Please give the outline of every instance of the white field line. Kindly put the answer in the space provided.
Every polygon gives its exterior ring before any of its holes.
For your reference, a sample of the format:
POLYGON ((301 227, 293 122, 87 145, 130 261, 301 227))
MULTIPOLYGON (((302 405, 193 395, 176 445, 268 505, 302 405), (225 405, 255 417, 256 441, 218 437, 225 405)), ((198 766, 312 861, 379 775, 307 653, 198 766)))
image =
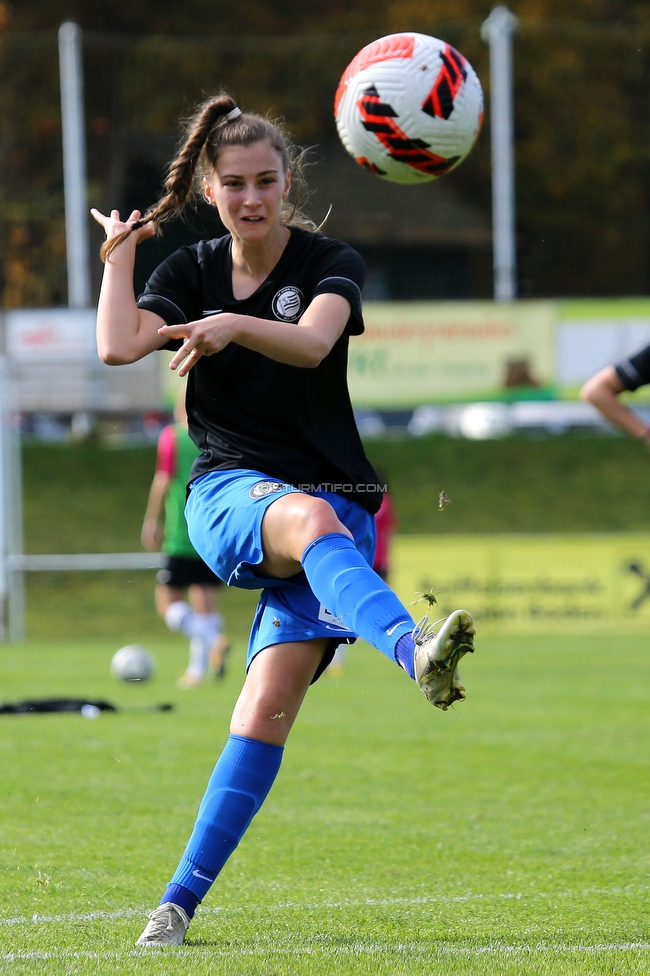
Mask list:
MULTIPOLYGON (((410 956, 425 955, 429 959, 434 955, 472 957, 476 956, 523 955, 532 955, 536 953, 590 953, 640 951, 650 950, 650 942, 629 942, 568 945, 570 944, 542 942, 531 945, 515 945, 501 944, 471 947, 426 944, 358 943, 348 946, 273 946, 250 949, 237 949, 233 948, 218 950, 212 947, 194 946, 173 947, 174 958, 185 957, 195 960, 198 955, 214 958, 252 957, 273 955, 278 956, 293 956, 326 954, 328 958, 364 954, 406 954, 410 956)), ((0 962, 40 961, 74 959, 106 961, 110 960, 119 961, 137 957, 149 957, 158 950, 144 947, 123 952, 108 951, 104 952, 62 950, 50 952, 12 952, 0 954, 0 962)))
MULTIPOLYGON (((585 898, 595 895, 614 895, 631 896, 647 892, 650 886, 636 886, 583 889, 579 891, 544 892, 533 889, 524 892, 487 894, 478 893, 458 896, 422 896, 411 898, 396 898, 349 900, 314 903, 282 902, 272 905, 256 907, 257 913, 280 911, 308 911, 331 910, 365 907, 413 906, 439 903, 450 904, 475 901, 518 900, 534 897, 548 900, 566 898, 585 898)), ((47 916, 40 915, 0 918, 0 926, 15 926, 36 925, 103 920, 145 916, 150 909, 138 909, 131 908, 113 911, 96 911, 85 913, 70 913, 47 916)), ((199 906, 198 915, 221 915, 241 912, 245 909, 239 906, 206 908, 199 906)), ((246 911, 250 911, 252 906, 246 905, 246 911)))

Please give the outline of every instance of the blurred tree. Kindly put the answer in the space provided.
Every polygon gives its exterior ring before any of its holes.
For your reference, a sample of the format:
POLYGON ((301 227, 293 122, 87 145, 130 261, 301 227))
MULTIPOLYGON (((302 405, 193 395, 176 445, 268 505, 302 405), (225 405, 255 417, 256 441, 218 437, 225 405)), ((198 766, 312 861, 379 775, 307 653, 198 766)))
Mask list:
MULTIPOLYGON (((299 0, 241 0, 236 4, 203 0, 109 0, 101 4, 78 0, 32 0, 10 6, 0 1, 0 31, 6 31, 0 51, 0 149, 5 177, 0 188, 0 273, 4 304, 56 304, 65 300, 58 77, 55 29, 63 19, 75 19, 84 27, 89 166, 93 202, 130 201, 129 186, 149 186, 151 196, 174 144, 177 118, 206 93, 227 85, 244 106, 285 115, 299 139, 311 144, 335 139, 331 101, 339 74, 357 49, 372 38, 394 30, 416 29, 446 37, 468 56, 488 92, 489 58, 478 29, 494 3, 482 0, 324 0, 318 6, 299 0)), ((649 293, 650 283, 650 5, 647 0, 511 0, 510 5, 522 20, 515 48, 517 199, 521 291, 524 296, 649 293)), ((487 133, 467 162, 448 178, 469 198, 490 207, 489 137, 487 133)))
POLYGON ((237 4, 210 0, 135 0, 111 0, 102 4, 88 4, 86 0, 34 0, 28 4, 15 6, 13 12, 13 30, 53 29, 63 21, 71 18, 87 29, 145 34, 153 33, 194 36, 254 36, 330 32, 367 31, 372 17, 383 18, 383 12, 368 0, 358 0, 353 4, 332 0, 319 4, 307 4, 302 0, 239 0, 237 4))
MULTIPOLYGON (((521 296, 647 294, 650 287, 650 3, 627 0, 512 0, 509 5, 522 21, 515 43, 515 106, 519 269, 521 296)), ((390 7, 393 28, 402 21, 418 22, 424 30, 433 30, 439 17, 459 19, 486 15, 493 4, 472 0, 396 0, 390 7)), ((486 190, 485 155, 468 162, 481 164, 478 172, 470 166, 459 169, 457 178, 467 193, 486 190)), ((488 80, 488 66, 479 53, 484 86, 488 80)), ((469 45, 465 52, 473 60, 469 45)))
MULTIPOLYGON (((353 4, 339 0, 323 0, 318 4, 307 4, 302 0, 240 0, 236 4, 211 0, 112 0, 90 4, 85 0, 30 0, 29 4, 3 4, 12 9, 12 30, 55 29, 63 20, 73 19, 86 29, 109 31, 197 36, 260 36, 264 35, 369 31, 376 34, 385 28, 399 30, 417 24, 455 22, 487 15, 494 4, 491 0, 357 0, 353 4)), ((508 4, 517 15, 528 20, 550 18, 598 23, 647 23, 649 16, 647 0, 511 0, 508 4)))

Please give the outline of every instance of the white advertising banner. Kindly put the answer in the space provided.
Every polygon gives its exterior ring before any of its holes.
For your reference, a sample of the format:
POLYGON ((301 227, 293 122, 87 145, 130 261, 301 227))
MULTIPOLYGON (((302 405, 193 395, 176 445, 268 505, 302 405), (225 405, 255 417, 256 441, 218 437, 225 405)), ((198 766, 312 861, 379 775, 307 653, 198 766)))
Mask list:
MULTIPOLYGON (((575 397, 584 382, 605 367, 633 354, 650 343, 650 299, 604 299, 600 300, 577 300, 558 303, 558 319, 555 329, 555 381, 559 397, 575 397)), ((642 388, 638 396, 645 400, 650 394, 649 388, 642 388)))
POLYGON ((45 412, 68 413, 85 410, 103 412, 127 413, 161 409, 162 403, 157 353, 135 363, 121 366, 106 366, 98 357, 95 336, 96 311, 92 309, 22 309, 5 312, 0 327, 4 332, 4 346, 16 385, 19 410, 31 413, 45 412))
POLYGON ((44 309, 14 310, 6 313, 5 320, 7 335, 7 350, 12 360, 20 362, 36 362, 69 360, 86 361, 98 361, 95 340, 96 311, 92 309, 63 309, 44 309))

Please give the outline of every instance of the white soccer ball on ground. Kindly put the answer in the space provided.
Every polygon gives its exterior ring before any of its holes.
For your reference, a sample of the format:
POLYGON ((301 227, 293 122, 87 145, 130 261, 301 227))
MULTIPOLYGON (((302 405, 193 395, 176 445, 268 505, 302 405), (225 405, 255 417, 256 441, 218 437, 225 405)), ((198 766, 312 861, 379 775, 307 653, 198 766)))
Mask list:
POLYGON ((140 645, 132 644, 123 647, 116 652, 111 661, 110 669, 113 677, 124 681, 139 682, 148 680, 152 676, 155 666, 155 661, 150 652, 140 645))
POLYGON ((335 97, 335 118, 339 135, 346 149, 358 163, 382 178, 402 184, 413 184, 431 181, 454 169, 469 153, 479 134, 483 119, 483 96, 480 81, 468 61, 445 41, 421 33, 409 32, 389 35, 373 42, 362 49, 348 66, 341 79, 335 97))

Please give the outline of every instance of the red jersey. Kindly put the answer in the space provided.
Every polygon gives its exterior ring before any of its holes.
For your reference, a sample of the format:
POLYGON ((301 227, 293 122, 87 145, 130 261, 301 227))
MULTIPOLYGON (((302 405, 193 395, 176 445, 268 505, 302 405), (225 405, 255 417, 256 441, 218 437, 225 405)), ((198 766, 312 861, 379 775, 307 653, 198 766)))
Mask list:
POLYGON ((373 566, 375 570, 387 571, 389 567, 389 554, 391 538, 396 529, 398 524, 393 504, 388 492, 384 492, 380 508, 375 517, 377 537, 376 548, 373 566))

